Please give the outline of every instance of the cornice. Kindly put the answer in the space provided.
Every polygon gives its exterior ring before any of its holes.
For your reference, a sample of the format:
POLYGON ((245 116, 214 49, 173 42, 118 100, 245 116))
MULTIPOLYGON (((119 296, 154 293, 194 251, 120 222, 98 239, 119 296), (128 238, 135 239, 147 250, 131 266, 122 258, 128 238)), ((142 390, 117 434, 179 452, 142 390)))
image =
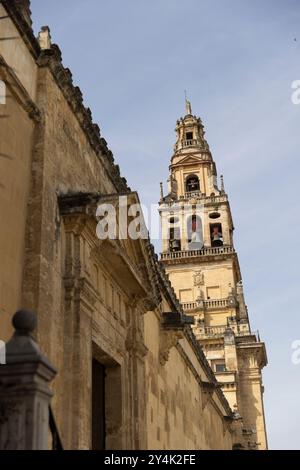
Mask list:
POLYGON ((29 50, 34 58, 37 59, 39 55, 41 49, 38 41, 34 35, 32 28, 20 12, 15 2, 10 0, 2 0, 1 2, 3 6, 12 20, 19 32, 21 37, 27 45, 29 50))
POLYGON ((125 178, 121 177, 119 166, 114 163, 114 157, 112 151, 109 149, 106 140, 101 135, 99 126, 93 122, 91 108, 86 108, 83 103, 83 96, 79 87, 74 85, 71 71, 63 66, 62 61, 62 55, 60 49, 57 45, 53 44, 50 49, 42 50, 38 58, 37 63, 40 68, 47 67, 50 71, 56 83, 62 92, 65 98, 77 119, 91 146, 100 160, 102 161, 110 179, 113 183, 118 193, 129 193, 131 189, 127 186, 127 182, 125 178))
POLYGON ((20 12, 15 2, 8 0, 2 0, 2 4, 18 30, 20 35, 27 45, 37 64, 40 68, 45 67, 49 68, 57 84, 76 117, 91 146, 104 166, 110 179, 118 192, 129 192, 130 189, 125 178, 121 177, 119 166, 114 163, 114 157, 105 140, 101 135, 99 126, 95 123, 93 123, 91 109, 84 107, 82 93, 79 87, 74 86, 71 71, 63 66, 62 61, 62 55, 60 49, 57 45, 52 45, 50 50, 42 50, 37 39, 35 37, 32 28, 20 12))

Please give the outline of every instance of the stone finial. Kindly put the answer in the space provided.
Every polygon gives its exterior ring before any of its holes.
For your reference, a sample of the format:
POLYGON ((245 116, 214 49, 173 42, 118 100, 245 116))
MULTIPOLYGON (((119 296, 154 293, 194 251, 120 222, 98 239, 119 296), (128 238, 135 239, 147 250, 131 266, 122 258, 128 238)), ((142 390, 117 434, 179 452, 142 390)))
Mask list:
POLYGON ((243 284, 242 280, 238 282, 236 286, 237 292, 239 294, 243 294, 243 284))
POLYGON ((163 200, 163 196, 164 198, 163 193, 163 184, 161 181, 160 186, 160 194, 161 200, 163 200))
POLYGON ((224 194, 225 190, 224 183, 224 179, 223 175, 220 176, 221 184, 221 192, 223 192, 224 194))
POLYGON ((19 310, 14 316, 12 322, 15 329, 15 333, 6 345, 6 360, 7 364, 34 363, 42 363, 54 371, 55 370, 44 355, 42 353, 32 336, 33 331, 36 329, 37 323, 37 317, 34 312, 27 310, 19 310))
POLYGON ((35 329, 37 325, 37 317, 35 313, 31 311, 27 310, 21 310, 17 312, 16 313, 13 318, 12 323, 16 331, 16 334, 26 336, 30 336, 31 334, 35 329))
POLYGON ((43 26, 41 29, 41 30, 38 35, 38 40, 40 47, 42 50, 46 50, 51 49, 51 39, 50 28, 47 26, 43 26))

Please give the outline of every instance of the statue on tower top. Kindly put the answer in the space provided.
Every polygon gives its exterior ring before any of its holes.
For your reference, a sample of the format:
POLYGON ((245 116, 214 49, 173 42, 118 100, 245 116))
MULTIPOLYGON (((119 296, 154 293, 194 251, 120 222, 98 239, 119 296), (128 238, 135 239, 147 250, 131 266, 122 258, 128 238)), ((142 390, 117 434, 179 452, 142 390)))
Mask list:
POLYGON ((190 101, 186 100, 186 111, 188 115, 191 115, 192 114, 192 110, 190 101))
POLYGON ((186 111, 187 115, 192 115, 192 110, 191 103, 187 98, 187 93, 185 89, 185 95, 186 111))

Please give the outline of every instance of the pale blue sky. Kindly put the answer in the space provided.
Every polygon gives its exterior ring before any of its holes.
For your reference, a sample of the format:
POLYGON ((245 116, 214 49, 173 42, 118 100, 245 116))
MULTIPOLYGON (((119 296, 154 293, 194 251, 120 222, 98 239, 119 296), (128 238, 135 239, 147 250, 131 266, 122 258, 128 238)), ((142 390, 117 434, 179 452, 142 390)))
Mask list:
POLYGON ((128 0, 31 0, 35 32, 43 25, 50 25, 53 40, 62 48, 64 65, 73 71, 75 83, 81 87, 86 103, 90 108, 132 189, 137 189, 144 203, 158 202, 159 182, 166 180, 175 137, 174 129, 177 118, 184 114, 184 89, 188 90, 194 113, 200 115, 206 128, 206 135, 220 174, 224 174, 226 189, 229 195, 235 224, 235 245, 238 249, 252 328, 258 329, 267 347, 269 365, 264 371, 266 417, 270 448, 300 449, 300 367, 291 363, 291 342, 300 338, 299 305, 299 208, 300 186, 299 179, 300 107, 291 103, 291 82, 300 78, 300 0, 128 0))

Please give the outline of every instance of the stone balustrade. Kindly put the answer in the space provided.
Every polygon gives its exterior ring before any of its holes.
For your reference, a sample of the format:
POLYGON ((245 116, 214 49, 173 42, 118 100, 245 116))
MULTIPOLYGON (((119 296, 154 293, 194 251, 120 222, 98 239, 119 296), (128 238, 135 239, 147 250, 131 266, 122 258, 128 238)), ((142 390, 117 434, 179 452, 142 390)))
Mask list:
POLYGON ((228 254, 232 254, 236 252, 233 246, 223 246, 221 247, 213 247, 203 248, 200 250, 191 250, 179 251, 163 253, 161 255, 161 260, 163 261, 167 260, 182 259, 194 257, 212 256, 228 254))
POLYGON ((201 142, 199 140, 195 139, 187 139, 189 140, 185 140, 182 142, 182 146, 185 147, 197 146, 201 145, 201 142))
POLYGON ((204 205, 209 205, 220 204, 228 201, 228 197, 227 194, 216 195, 212 195, 208 196, 206 194, 199 191, 193 191, 191 192, 186 192, 183 196, 179 196, 177 200, 175 202, 174 200, 170 201, 164 201, 163 203, 164 207, 170 206, 168 207, 176 206, 174 205, 179 204, 189 202, 189 199, 193 198, 202 202, 200 203, 204 205))
POLYGON ((186 302, 181 303, 184 311, 189 311, 199 309, 204 309, 225 308, 231 306, 230 299, 211 299, 209 300, 205 300, 186 302))
POLYGON ((242 328, 237 324, 234 325, 219 325, 199 328, 201 329, 196 332, 197 339, 202 339, 216 337, 220 337, 224 336, 226 329, 230 328, 234 333, 236 337, 254 336, 259 343, 260 341, 259 331, 251 331, 242 328))

